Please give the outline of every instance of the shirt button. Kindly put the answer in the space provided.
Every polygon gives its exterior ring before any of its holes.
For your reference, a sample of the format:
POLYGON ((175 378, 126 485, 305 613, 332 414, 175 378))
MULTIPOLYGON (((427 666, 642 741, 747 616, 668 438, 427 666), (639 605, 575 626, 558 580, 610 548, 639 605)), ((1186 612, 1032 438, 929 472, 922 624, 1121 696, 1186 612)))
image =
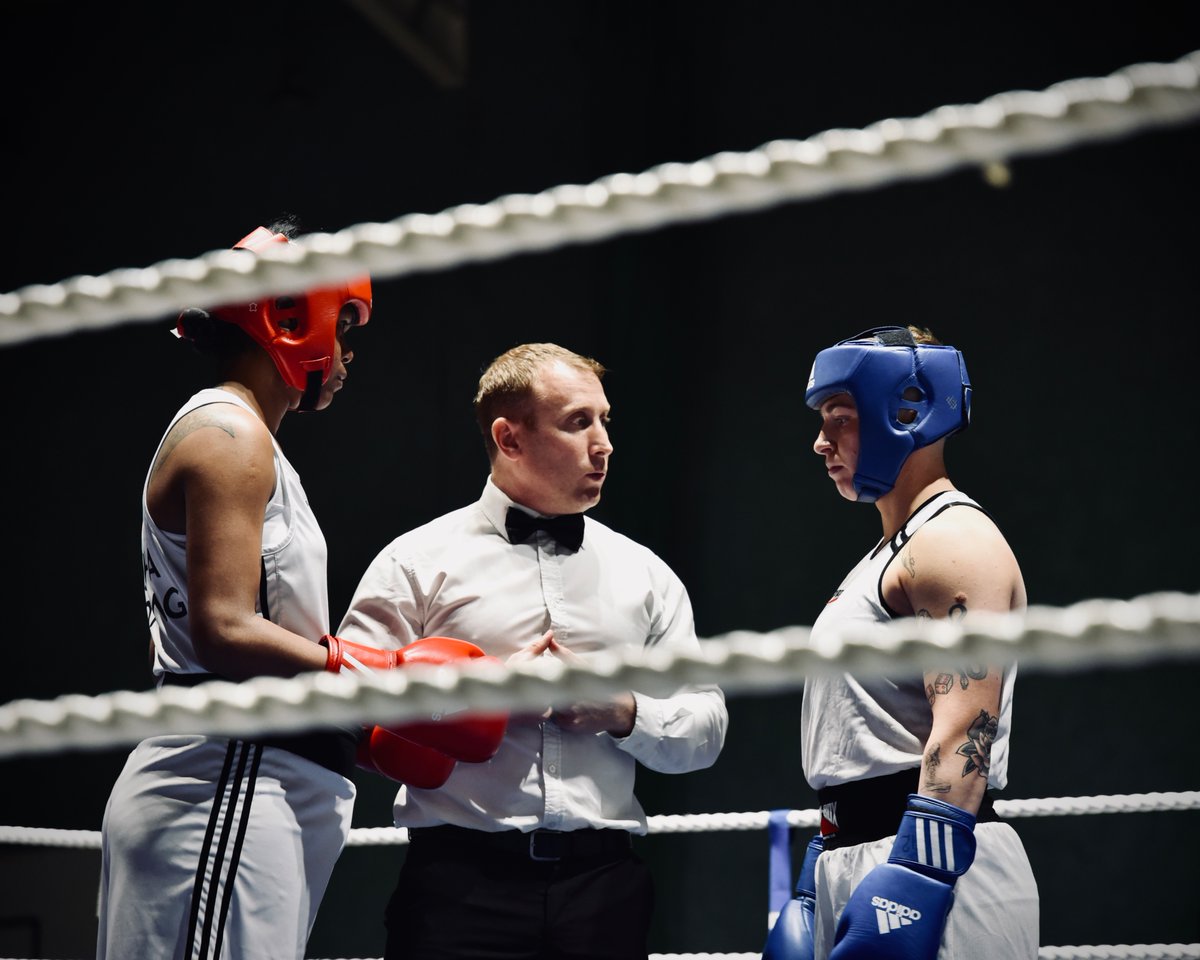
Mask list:
POLYGON ((547 769, 549 773, 554 774, 557 772, 557 766, 554 764, 549 764, 547 769))

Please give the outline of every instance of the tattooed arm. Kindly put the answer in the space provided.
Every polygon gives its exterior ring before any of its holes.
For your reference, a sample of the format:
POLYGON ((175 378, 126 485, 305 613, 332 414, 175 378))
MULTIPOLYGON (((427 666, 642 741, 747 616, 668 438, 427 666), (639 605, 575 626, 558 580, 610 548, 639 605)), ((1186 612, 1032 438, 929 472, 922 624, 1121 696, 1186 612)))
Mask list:
MULTIPOLYGON (((1025 593, 1017 561, 997 528, 985 514, 964 506, 950 510, 922 527, 903 549, 898 564, 892 564, 883 583, 885 599, 896 611, 918 617, 958 619, 978 610, 1005 612, 1025 605, 1025 593)), ((925 674, 925 687, 933 715, 931 733, 924 747, 918 792, 976 813, 988 785, 991 749, 999 717, 1002 674, 998 666, 982 664, 949 664, 925 674)))
POLYGON ((980 666, 960 668, 953 673, 931 672, 924 675, 933 713, 933 725, 924 752, 918 793, 936 798, 973 813, 977 812, 988 784, 991 745, 995 736, 999 710, 1001 675, 998 669, 980 666))

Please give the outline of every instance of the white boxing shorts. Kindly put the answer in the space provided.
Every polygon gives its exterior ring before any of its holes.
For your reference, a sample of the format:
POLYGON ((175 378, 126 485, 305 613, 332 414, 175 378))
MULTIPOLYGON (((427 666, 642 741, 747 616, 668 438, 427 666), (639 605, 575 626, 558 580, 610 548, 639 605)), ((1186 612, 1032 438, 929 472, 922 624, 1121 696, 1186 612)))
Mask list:
POLYGON ((355 789, 350 779, 282 748, 247 741, 191 736, 163 736, 147 739, 134 748, 114 786, 104 813, 97 958, 103 960, 149 957, 177 960, 274 960, 303 957, 307 939, 334 866, 349 834, 355 789))
MULTIPOLYGON (((1039 948, 1039 901, 1035 878, 1018 835, 1008 823, 986 822, 975 826, 977 849, 973 865, 956 881, 953 900, 937 960, 1037 960, 1039 948)), ((823 852, 816 865, 815 960, 825 960, 832 949, 838 920, 854 888, 873 867, 888 860, 895 837, 889 837, 874 841, 823 852)))

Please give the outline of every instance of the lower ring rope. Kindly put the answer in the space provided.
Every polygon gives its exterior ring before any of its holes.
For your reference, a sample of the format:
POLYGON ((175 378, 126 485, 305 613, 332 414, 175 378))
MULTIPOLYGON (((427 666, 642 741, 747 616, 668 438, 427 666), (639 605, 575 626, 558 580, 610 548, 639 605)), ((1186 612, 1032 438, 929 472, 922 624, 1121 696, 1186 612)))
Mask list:
MULTIPOLYGON (((1139 945, 1045 947, 1039 949, 1038 960, 1198 960, 1200 956, 1200 944, 1151 944, 1139 945)), ((761 953, 686 953, 682 954, 649 954, 649 960, 761 960, 761 953)))
MULTIPOLYGON (((1174 812, 1200 809, 1200 791, 1184 791, 1084 797, 997 800, 994 805, 996 813, 1003 819, 1057 816, 1174 812)), ((646 818, 650 835, 765 830, 770 822, 771 811, 673 815, 656 815, 646 818)), ((28 845, 89 849, 99 849, 101 840, 100 831, 12 826, 0 826, 0 844, 28 845)), ((403 827, 367 827, 351 829, 347 846, 364 847, 408 844, 408 831, 403 827)), ((794 828, 814 828, 820 821, 820 810, 810 809, 788 811, 787 823, 794 828)))

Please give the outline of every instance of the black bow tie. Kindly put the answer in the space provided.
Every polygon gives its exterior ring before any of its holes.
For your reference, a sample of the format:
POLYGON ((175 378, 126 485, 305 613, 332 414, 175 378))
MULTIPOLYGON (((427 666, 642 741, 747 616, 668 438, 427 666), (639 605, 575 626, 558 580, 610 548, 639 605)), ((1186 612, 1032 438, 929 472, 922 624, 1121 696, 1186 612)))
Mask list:
POLYGON ((506 516, 506 529, 510 543, 521 543, 531 538, 538 529, 544 530, 564 548, 573 552, 580 548, 584 533, 584 518, 582 514, 569 514, 556 517, 537 517, 515 507, 509 507, 506 516))

